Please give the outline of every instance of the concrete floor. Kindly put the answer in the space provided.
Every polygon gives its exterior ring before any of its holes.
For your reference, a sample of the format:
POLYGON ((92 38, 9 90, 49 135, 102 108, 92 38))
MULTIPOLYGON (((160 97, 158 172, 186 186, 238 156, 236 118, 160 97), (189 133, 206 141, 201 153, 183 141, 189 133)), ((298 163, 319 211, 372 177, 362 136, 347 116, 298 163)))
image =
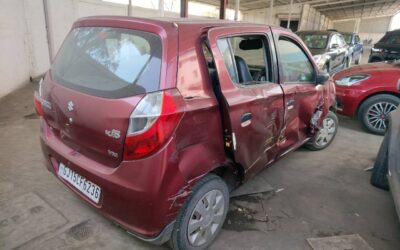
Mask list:
MULTIPOLYGON (((229 213, 222 232, 211 249, 309 249, 306 238, 359 233, 373 249, 400 249, 400 226, 390 193, 373 187, 369 183, 370 173, 362 170, 372 165, 382 138, 368 134, 361 130, 357 122, 340 116, 340 128, 336 139, 328 149, 318 152, 311 152, 304 149, 297 150, 260 174, 264 178, 275 188, 274 192, 232 199, 229 213)), ((154 247, 132 237, 103 217, 76 196, 51 174, 45 168, 39 146, 39 122, 32 107, 33 84, 28 84, 26 87, 0 100, 0 249, 165 249, 165 247, 154 247)))

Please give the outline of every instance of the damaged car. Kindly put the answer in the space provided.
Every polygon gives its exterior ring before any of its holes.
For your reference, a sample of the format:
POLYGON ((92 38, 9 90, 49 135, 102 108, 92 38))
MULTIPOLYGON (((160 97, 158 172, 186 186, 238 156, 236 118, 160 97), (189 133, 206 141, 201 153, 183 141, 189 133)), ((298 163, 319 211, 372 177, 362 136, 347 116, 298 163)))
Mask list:
POLYGON ((324 150, 334 139, 339 125, 335 112, 335 86, 329 75, 319 72, 308 50, 299 37, 285 29, 261 25, 205 20, 169 19, 148 19, 106 16, 84 18, 76 21, 34 96, 35 107, 40 117, 41 144, 48 170, 72 191, 91 206, 138 238, 154 244, 162 244, 168 241, 172 249, 204 249, 211 245, 223 225, 229 206, 229 192, 288 153, 303 145, 312 150, 324 150))

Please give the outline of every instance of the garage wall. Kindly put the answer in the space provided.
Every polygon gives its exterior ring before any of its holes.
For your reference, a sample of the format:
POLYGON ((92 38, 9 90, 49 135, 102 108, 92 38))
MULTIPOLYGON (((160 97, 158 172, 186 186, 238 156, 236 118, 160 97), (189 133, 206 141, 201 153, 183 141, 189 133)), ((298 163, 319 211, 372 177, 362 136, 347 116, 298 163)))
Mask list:
MULTIPOLYGON (((275 25, 279 26, 280 22, 280 19, 283 18, 287 19, 289 12, 290 5, 285 5, 283 6, 278 6, 273 8, 274 12, 273 13, 273 21, 274 22, 270 23, 270 8, 266 8, 257 10, 242 11, 242 20, 248 22, 259 23, 275 25)), ((293 4, 292 9, 292 14, 291 19, 294 20, 299 20, 301 15, 301 4, 293 4)), ((268 5, 268 3, 265 4, 268 5)))
POLYGON ((355 32, 359 33, 361 40, 372 40, 372 44, 377 42, 389 29, 390 25, 391 17, 387 16, 388 17, 366 18, 351 19, 343 20, 335 20, 333 27, 340 31, 351 32, 355 32))
POLYGON ((301 9, 301 13, 300 26, 299 30, 321 30, 328 29, 333 27, 333 23, 332 22, 329 18, 324 15, 323 15, 314 8, 310 7, 310 5, 308 4, 304 4, 301 9))
POLYGON ((26 59, 31 57, 28 46, 29 42, 27 31, 27 23, 25 18, 24 1, 6 0, 0 0, 1 7, 0 10, 0 46, 1 50, 0 63, 0 97, 5 95, 18 88, 27 82, 29 78, 31 69, 30 60, 26 59), (20 15, 16 17, 15 13, 20 13, 20 15))

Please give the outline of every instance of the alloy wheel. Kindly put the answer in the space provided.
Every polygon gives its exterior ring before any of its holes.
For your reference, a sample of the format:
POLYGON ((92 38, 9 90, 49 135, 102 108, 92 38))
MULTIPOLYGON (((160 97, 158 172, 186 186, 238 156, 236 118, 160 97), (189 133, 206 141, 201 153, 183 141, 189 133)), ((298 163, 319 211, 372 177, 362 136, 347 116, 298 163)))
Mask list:
POLYGON ((370 106, 366 114, 367 121, 371 127, 372 127, 379 131, 385 131, 387 127, 387 121, 389 113, 398 108, 395 104, 387 102, 379 102, 370 106))
POLYGON ((197 203, 190 217, 188 225, 187 235, 190 245, 197 247, 207 243, 212 239, 217 230, 223 222, 224 213, 225 209, 225 200, 224 196, 221 191, 214 189, 205 194, 197 203))
POLYGON ((328 117, 326 117, 323 121, 321 126, 318 132, 315 142, 318 146, 322 147, 329 143, 333 139, 336 129, 336 124, 332 118, 328 117))

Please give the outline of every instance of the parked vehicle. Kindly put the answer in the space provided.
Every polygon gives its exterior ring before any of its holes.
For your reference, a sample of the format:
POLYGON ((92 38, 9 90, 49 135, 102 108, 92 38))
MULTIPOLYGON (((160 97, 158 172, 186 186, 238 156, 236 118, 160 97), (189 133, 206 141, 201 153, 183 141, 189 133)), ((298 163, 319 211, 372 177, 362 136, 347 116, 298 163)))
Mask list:
POLYGON ((323 149, 331 143, 335 136, 338 124, 337 117, 332 111, 335 107, 334 84, 327 74, 319 73, 306 47, 297 36, 288 30, 276 27, 230 22, 179 19, 163 20, 120 17, 93 17, 78 20, 63 44, 50 70, 45 76, 35 97, 36 109, 41 118, 41 143, 48 169, 75 193, 88 203, 131 233, 148 242, 161 244, 169 240, 174 249, 204 249, 210 245, 222 227, 229 206, 229 191, 294 149, 304 145, 313 150, 323 149))
POLYGON ((386 190, 390 189, 395 205, 397 213, 400 219, 400 149, 399 145, 400 131, 400 109, 394 110, 389 117, 389 127, 387 132, 383 140, 380 148, 372 171, 371 178, 371 184, 378 187, 386 190))
POLYGON ((356 33, 350 32, 340 32, 342 35, 346 43, 349 47, 349 50, 350 64, 354 64, 358 65, 360 62, 362 57, 363 51, 363 44, 359 37, 356 33))
POLYGON ((391 31, 386 33, 374 46, 371 50, 371 53, 369 57, 369 62, 379 62, 383 61, 400 60, 400 29, 396 29, 398 30, 391 31))
POLYGON ((336 31, 332 30, 326 31, 300 31, 296 33, 304 42, 311 52, 316 63, 319 68, 320 69, 329 73, 333 73, 336 71, 346 68, 350 66, 351 60, 348 46, 344 40, 341 34, 336 31))
POLYGON ((367 64, 359 66, 355 66, 335 74, 333 78, 336 84, 337 106, 338 113, 351 117, 357 117, 367 131, 377 134, 383 135, 387 128, 387 120, 389 113, 396 109, 400 103, 400 61, 395 61, 391 63, 379 63, 367 64))

